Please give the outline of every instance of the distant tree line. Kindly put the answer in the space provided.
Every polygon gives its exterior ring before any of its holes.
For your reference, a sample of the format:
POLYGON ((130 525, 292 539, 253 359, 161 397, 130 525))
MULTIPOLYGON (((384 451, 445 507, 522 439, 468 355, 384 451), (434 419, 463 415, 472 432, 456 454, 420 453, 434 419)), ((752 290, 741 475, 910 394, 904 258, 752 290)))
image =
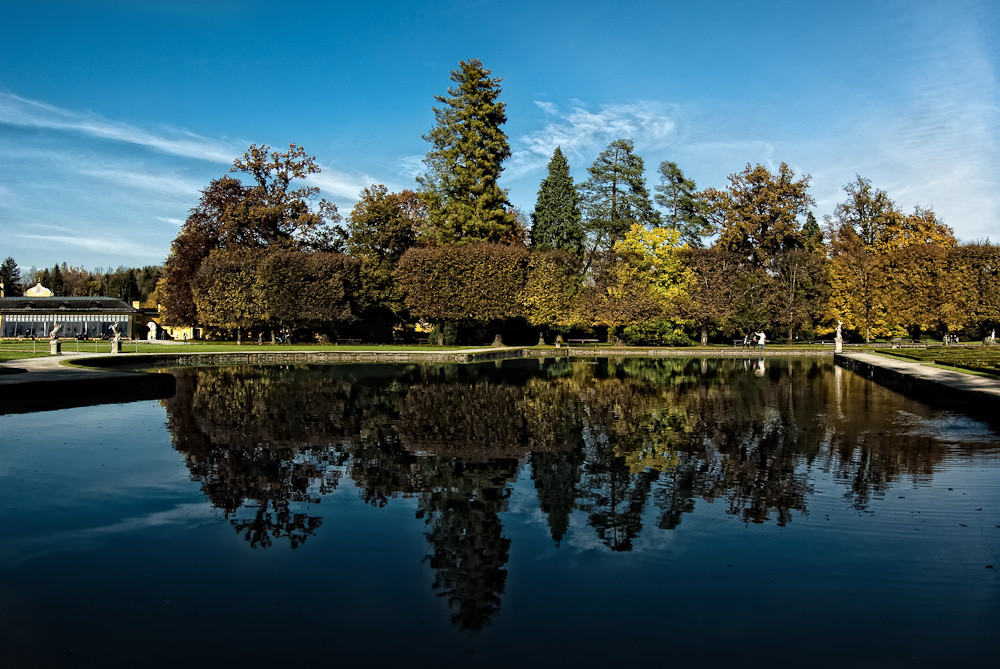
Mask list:
POLYGON ((113 297, 128 303, 138 301, 147 306, 156 306, 156 284, 163 278, 163 266, 146 266, 139 268, 131 268, 120 266, 116 269, 106 271, 101 268, 90 270, 61 263, 40 270, 35 267, 25 270, 20 269, 13 257, 7 257, 0 265, 0 281, 4 286, 4 294, 8 297, 21 296, 28 289, 38 284, 52 291, 53 295, 58 297, 97 296, 113 297))
POLYGON ((410 333, 417 322, 434 326, 446 342, 487 341, 495 334, 522 341, 577 332, 598 333, 628 344, 689 344, 765 329, 772 339, 812 338, 833 331, 839 322, 855 338, 956 333, 978 338, 1000 323, 1000 249, 988 241, 959 244, 952 231, 927 208, 905 212, 863 176, 844 186, 844 199, 820 225, 811 210, 810 177, 797 175, 783 162, 776 170, 753 164, 730 176, 726 187, 699 190, 675 162, 663 161, 652 195, 646 185, 643 161, 628 138, 615 140, 594 160, 583 183, 575 185, 566 156, 556 147, 529 218, 513 207, 497 182, 511 150, 502 129, 507 117, 498 79, 476 59, 451 72, 452 87, 436 98, 435 125, 425 137, 430 145, 416 191, 391 192, 379 184, 365 189, 345 221, 329 202, 314 203, 319 189, 294 185, 319 170, 314 159, 293 143, 285 153, 252 144, 228 174, 210 182, 172 245, 158 293, 168 324, 200 326, 238 337, 245 331, 350 333, 379 342, 410 333))

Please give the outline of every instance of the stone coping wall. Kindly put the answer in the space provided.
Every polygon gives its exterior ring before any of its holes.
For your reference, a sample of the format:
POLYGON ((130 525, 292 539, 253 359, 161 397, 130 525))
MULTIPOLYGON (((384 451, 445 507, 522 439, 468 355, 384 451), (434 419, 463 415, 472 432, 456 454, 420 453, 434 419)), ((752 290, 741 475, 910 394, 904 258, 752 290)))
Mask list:
POLYGON ((587 358, 602 357, 618 358, 625 357, 746 358, 777 357, 832 357, 833 352, 829 350, 780 350, 679 348, 675 349, 569 347, 546 349, 537 349, 512 347, 474 351, 417 352, 395 351, 319 351, 182 353, 128 354, 87 358, 72 362, 86 367, 139 369, 195 366, 291 364, 371 362, 392 363, 413 363, 432 362, 471 363, 528 357, 532 358, 573 357, 587 358))

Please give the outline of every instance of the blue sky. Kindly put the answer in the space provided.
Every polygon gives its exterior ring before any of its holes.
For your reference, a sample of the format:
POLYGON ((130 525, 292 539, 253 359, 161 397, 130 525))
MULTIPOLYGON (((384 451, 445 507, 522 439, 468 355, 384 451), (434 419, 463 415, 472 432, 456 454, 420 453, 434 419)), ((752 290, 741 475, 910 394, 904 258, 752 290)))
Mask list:
POLYGON ((632 138, 645 162, 651 191, 660 161, 672 160, 701 187, 726 187, 727 176, 757 162, 775 168, 782 162, 811 177, 816 216, 829 215, 856 174, 869 178, 905 209, 930 207, 965 240, 1000 237, 1000 2, 993 0, 822 2, 519 2, 268 2, 216 0, 123 1, 4 3, 0 42, 0 257, 13 256, 22 268, 65 262, 90 269, 162 263, 182 222, 209 180, 222 175, 251 142, 284 149, 294 141, 316 157, 324 170, 311 181, 347 215, 362 187, 381 182, 393 190, 412 188, 428 145, 421 137, 433 126, 433 95, 443 94, 460 59, 479 58, 501 79, 513 154, 501 180, 513 203, 529 214, 553 149, 560 144, 579 184, 599 152, 618 137, 632 138))

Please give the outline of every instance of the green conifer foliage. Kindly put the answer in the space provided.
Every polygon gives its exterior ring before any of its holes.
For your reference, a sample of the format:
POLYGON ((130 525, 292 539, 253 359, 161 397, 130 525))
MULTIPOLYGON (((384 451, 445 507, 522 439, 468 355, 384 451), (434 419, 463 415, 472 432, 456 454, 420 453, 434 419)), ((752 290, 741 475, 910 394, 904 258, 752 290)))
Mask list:
POLYGON ((569 172, 569 163, 557 146, 548 165, 548 175, 540 184, 535 210, 532 214, 531 243, 533 248, 541 250, 554 249, 564 250, 582 258, 584 247, 584 233, 579 205, 579 195, 569 172))
POLYGON ((11 297, 16 296, 21 296, 23 292, 23 288, 20 281, 21 272, 15 260, 11 257, 7 257, 0 265, 0 283, 3 284, 5 296, 11 297))
POLYGON ((701 238, 711 233, 712 229, 707 217, 707 204, 696 196, 697 187, 693 180, 686 178, 675 162, 663 161, 659 168, 661 183, 654 188, 657 192, 654 198, 656 203, 666 209, 665 224, 679 231, 682 241, 693 247, 703 246, 701 238))
POLYGON ((520 239, 520 230, 505 191, 497 184, 502 168, 501 163, 510 156, 509 144, 501 127, 506 121, 505 103, 498 101, 501 78, 490 78, 491 71, 484 68, 480 60, 460 61, 460 68, 451 72, 451 79, 457 85, 449 88, 446 96, 434 96, 443 106, 434 110, 437 125, 423 138, 433 144, 424 161, 429 171, 418 179, 423 197, 428 206, 430 234, 441 244, 463 243, 480 241, 510 243, 520 239))
POLYGON ((611 143, 588 169, 590 177, 581 187, 587 226, 592 251, 610 250, 616 242, 621 240, 634 224, 653 226, 660 224, 660 217, 653 207, 644 179, 644 164, 641 157, 633 153, 634 145, 630 139, 620 139, 611 143))

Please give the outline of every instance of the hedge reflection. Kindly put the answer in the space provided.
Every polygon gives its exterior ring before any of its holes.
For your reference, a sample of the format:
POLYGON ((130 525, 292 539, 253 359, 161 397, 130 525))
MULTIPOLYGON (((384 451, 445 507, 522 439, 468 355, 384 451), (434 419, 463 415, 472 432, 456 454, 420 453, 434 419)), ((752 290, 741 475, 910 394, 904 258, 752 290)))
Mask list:
POLYGON ((424 522, 435 591, 447 601, 456 625, 479 630, 500 610, 510 546, 501 523, 514 482, 528 466, 539 505, 557 546, 568 534, 577 512, 598 541, 613 551, 631 551, 653 511, 659 531, 676 529, 700 501, 724 503, 727 513, 743 522, 787 524, 807 509, 813 470, 829 471, 842 486, 849 504, 862 509, 901 478, 929 476, 948 448, 938 439, 910 435, 926 410, 852 375, 812 360, 610 360, 595 361, 511 361, 502 365, 438 366, 235 367, 178 370, 176 395, 165 402, 175 446, 212 504, 223 511, 237 532, 256 548, 284 542, 294 549, 316 533, 323 521, 321 503, 348 476, 366 503, 381 507, 402 496, 416 498, 416 517, 424 522))

